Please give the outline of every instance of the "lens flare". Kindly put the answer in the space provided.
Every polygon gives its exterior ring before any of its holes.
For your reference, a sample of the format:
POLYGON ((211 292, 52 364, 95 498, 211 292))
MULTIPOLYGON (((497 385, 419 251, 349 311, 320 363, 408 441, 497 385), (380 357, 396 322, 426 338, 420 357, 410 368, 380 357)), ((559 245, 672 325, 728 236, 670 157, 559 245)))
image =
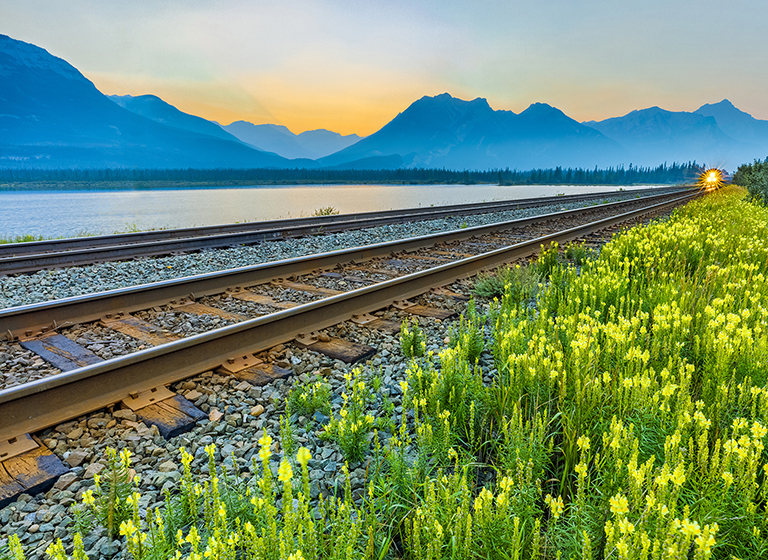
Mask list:
POLYGON ((704 190, 715 190, 719 188, 723 185, 723 181, 724 175, 721 169, 711 168, 706 170, 698 177, 697 185, 704 190))

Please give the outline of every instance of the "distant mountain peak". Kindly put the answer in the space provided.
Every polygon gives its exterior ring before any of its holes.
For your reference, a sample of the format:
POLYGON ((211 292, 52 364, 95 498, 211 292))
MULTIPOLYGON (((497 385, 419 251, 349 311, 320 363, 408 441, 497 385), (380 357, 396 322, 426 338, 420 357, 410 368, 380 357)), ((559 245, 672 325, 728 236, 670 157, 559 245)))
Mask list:
POLYGON ((723 100, 717 103, 711 104, 706 104, 702 106, 719 106, 732 108, 736 109, 736 108, 732 102, 726 98, 723 99, 723 100))
POLYGON ((738 109, 729 99, 723 99, 722 101, 712 104, 705 104, 700 107, 694 112, 700 114, 712 115, 713 116, 730 114, 747 116, 752 118, 750 114, 738 109))
POLYGON ((37 71, 50 71, 72 80, 85 80, 91 83, 73 66, 66 61, 51 54, 46 50, 35 45, 14 39, 6 35, 0 34, 0 75, 8 75, 25 67, 37 71))
POLYGON ((343 149, 361 139, 355 134, 344 136, 338 133, 322 129, 307 131, 297 135, 283 125, 267 124, 255 124, 241 120, 221 127, 241 141, 259 149, 274 152, 284 157, 317 159, 343 149))
POLYGON ((520 113, 520 115, 532 115, 541 116, 552 115, 565 116, 568 118, 561 110, 554 107, 546 103, 538 102, 534 102, 529 105, 525 110, 520 113))
POLYGON ((112 95, 108 96, 113 102, 125 109, 159 123, 189 131, 216 137, 233 142, 240 142, 237 138, 225 131, 217 124, 197 116, 185 113, 152 93, 137 96, 127 95, 112 95))
POLYGON ((695 113, 704 116, 715 119, 719 127, 727 134, 740 141, 754 144, 761 147, 762 151, 758 153, 757 157, 764 157, 768 149, 768 121, 757 119, 748 113, 737 108, 727 99, 723 99, 720 103, 702 105, 695 113))

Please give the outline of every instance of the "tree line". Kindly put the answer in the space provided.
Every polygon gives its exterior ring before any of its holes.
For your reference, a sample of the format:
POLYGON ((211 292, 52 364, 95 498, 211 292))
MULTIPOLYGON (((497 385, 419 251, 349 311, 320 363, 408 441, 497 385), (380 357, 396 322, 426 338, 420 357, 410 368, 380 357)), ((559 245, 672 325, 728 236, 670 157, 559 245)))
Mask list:
POLYGON ((733 176, 732 183, 746 187, 751 198, 765 205, 768 205, 768 157, 764 160, 756 159, 753 163, 740 165, 733 176))
POLYGON ((460 171, 432 168, 376 169, 307 169, 303 168, 285 169, 262 168, 250 169, 151 169, 116 168, 102 169, 0 169, 0 183, 113 183, 117 186, 151 187, 166 184, 205 185, 335 184, 496 184, 505 185, 613 185, 694 183, 703 168, 694 162, 663 164, 656 167, 622 166, 589 169, 560 167, 521 171, 508 169, 460 171))

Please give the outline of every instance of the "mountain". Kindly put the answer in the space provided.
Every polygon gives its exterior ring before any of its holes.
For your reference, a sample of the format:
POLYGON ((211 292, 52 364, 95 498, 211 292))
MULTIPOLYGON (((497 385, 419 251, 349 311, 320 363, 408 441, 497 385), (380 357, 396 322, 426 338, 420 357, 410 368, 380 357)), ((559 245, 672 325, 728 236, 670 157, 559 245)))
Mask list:
POLYGON ((623 145, 632 156, 632 163, 643 166, 650 165, 654 166, 664 162, 684 162, 691 161, 731 168, 760 154, 760 148, 753 144, 735 139, 722 131, 714 117, 696 113, 666 111, 658 107, 652 107, 647 109, 633 111, 623 116, 596 122, 592 121, 584 123, 623 145))
POLYGON ((300 133, 296 137, 299 144, 311 153, 316 154, 312 157, 316 159, 332 154, 358 142, 362 138, 356 134, 345 135, 324 129, 317 129, 300 133))
POLYGON ((152 168, 293 167, 298 165, 277 155, 257 151, 237 141, 229 140, 161 124, 122 108, 104 95, 76 69, 65 61, 36 46, 0 34, 0 167, 73 168, 133 167, 152 168))
POLYGON ((721 130, 733 138, 760 146, 763 150, 763 157, 768 156, 768 121, 756 119, 749 114, 738 109, 729 100, 725 99, 717 104, 705 104, 695 111, 696 114, 714 117, 721 130))
POLYGON ((285 126, 270 124, 255 125, 246 121, 237 121, 221 127, 226 131, 240 140, 250 145, 267 151, 274 152, 286 158, 305 158, 316 159, 329 155, 345 148, 359 141, 360 137, 354 134, 344 136, 338 133, 323 129, 307 131, 297 135, 292 132, 285 126))
POLYGON ((217 124, 197 116, 183 112, 154 95, 133 96, 129 95, 108 95, 109 99, 130 112, 143 116, 151 120, 168 126, 201 134, 217 137, 223 140, 241 142, 237 138, 225 131, 217 124))
POLYGON ((470 101, 461 100, 446 93, 433 97, 426 96, 416 101, 377 132, 330 156, 317 160, 322 166, 342 166, 347 162, 380 156, 401 155, 407 167, 444 167, 450 169, 473 169, 506 168, 526 169, 562 166, 584 167, 616 165, 627 160, 628 154, 618 143, 568 117, 557 109, 546 104, 536 103, 518 115, 510 111, 493 110, 485 99, 480 98, 470 101))

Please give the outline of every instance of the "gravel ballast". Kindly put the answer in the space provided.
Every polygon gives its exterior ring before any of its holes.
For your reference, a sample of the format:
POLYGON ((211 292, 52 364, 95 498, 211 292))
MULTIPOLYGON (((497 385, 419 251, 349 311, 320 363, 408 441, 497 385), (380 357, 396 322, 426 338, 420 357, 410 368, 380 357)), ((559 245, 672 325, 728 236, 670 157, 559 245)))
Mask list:
POLYGON ((25 305, 114 289, 247 266, 268 262, 412 237, 528 217, 550 212, 578 208, 636 197, 629 192, 623 195, 608 195, 595 204, 556 202, 533 208, 469 216, 459 216, 436 220, 384 226, 354 231, 310 237, 267 242, 254 245, 182 255, 121 262, 110 262, 88 266, 42 271, 32 274, 0 278, 0 309, 25 305))

